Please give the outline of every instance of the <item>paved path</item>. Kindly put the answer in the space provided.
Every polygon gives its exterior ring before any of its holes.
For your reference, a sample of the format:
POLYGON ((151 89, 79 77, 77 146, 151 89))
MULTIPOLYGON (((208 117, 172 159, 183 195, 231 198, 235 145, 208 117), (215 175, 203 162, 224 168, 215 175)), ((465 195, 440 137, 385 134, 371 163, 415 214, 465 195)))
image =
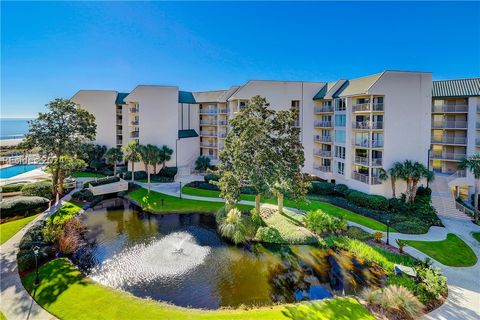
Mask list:
POLYGON ((28 224, 6 242, 0 246, 0 263, 1 267, 0 276, 1 279, 0 284, 0 304, 1 310, 8 320, 14 320, 37 319, 42 320, 57 319, 41 307, 40 307, 24 288, 18 273, 16 256, 18 251, 18 246, 23 236, 30 227, 38 221, 44 219, 57 210, 66 202, 70 200, 72 193, 77 190, 73 190, 48 210, 39 215, 38 217, 28 224))

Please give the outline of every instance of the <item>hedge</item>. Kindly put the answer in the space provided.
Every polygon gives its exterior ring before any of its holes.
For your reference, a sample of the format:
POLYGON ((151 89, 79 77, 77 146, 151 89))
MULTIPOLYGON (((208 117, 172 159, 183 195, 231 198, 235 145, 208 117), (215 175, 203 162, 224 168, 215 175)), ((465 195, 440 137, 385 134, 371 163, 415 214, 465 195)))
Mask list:
POLYGON ((34 196, 43 197, 48 199, 52 199, 53 197, 52 187, 53 188, 52 182, 48 181, 39 181, 41 182, 36 182, 24 185, 21 191, 22 191, 22 195, 27 196, 34 196))
POLYGON ((48 207, 49 200, 45 198, 36 196, 17 196, 12 198, 4 199, 0 204, 0 216, 3 220, 3 218, 11 217, 17 215, 24 215, 26 216, 35 213, 43 211, 48 207))
POLYGON ((16 183, 12 184, 3 185, 2 190, 3 193, 20 192, 22 189, 26 184, 24 183, 16 183))
POLYGON ((94 181, 90 181, 83 184, 83 188, 87 188, 91 186, 94 187, 107 184, 114 183, 120 181, 120 178, 115 176, 113 177, 109 177, 98 179, 94 181))
POLYGON ((157 175, 159 177, 165 177, 173 179, 177 173, 177 167, 165 167, 159 171, 157 175))
POLYGON ((91 201, 93 198, 93 194, 90 190, 86 189, 82 189, 82 190, 77 191, 72 194, 72 198, 76 200, 83 201, 91 201))
POLYGON ((335 192, 335 184, 327 182, 319 182, 313 181, 315 182, 311 182, 310 192, 314 194, 323 195, 333 195, 335 192))
POLYGON ((346 199, 350 201, 359 206, 375 210, 381 211, 388 210, 388 201, 385 197, 377 195, 372 195, 368 194, 358 191, 352 191, 347 194, 346 199))
POLYGON ((204 181, 207 183, 211 183, 211 181, 219 181, 219 177, 220 178, 217 174, 211 173, 209 173, 204 176, 204 181))
MULTIPOLYGON (((144 179, 148 178, 147 177, 147 173, 144 171, 136 171, 134 175, 135 180, 144 179)), ((129 171, 125 173, 124 176, 125 179, 129 179, 129 181, 132 177, 132 175, 131 171, 129 171)))

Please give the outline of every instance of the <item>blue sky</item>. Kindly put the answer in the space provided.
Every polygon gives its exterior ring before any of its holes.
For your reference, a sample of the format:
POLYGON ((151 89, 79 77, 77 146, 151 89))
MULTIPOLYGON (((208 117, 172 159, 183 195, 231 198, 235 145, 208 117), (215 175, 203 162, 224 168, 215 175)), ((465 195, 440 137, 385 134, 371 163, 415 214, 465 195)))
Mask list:
POLYGON ((185 90, 221 89, 253 79, 266 79, 324 81, 362 76, 388 69, 432 71, 434 79, 480 77, 480 6, 478 2, 375 3, 320 2, 292 3, 284 2, 202 3, 128 2, 50 3, 1 2, 1 117, 30 117, 45 109, 44 104, 56 97, 70 98, 78 89, 111 89, 130 92, 137 84, 153 84, 176 85, 185 90))

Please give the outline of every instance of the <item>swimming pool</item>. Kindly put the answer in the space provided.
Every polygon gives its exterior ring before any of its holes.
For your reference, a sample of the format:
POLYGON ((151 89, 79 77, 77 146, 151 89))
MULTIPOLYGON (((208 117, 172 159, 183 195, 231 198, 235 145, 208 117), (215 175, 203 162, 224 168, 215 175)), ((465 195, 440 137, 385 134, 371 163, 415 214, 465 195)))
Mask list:
POLYGON ((32 170, 42 167, 42 165, 38 164, 29 164, 25 165, 16 165, 9 167, 0 169, 0 179, 7 179, 32 170))

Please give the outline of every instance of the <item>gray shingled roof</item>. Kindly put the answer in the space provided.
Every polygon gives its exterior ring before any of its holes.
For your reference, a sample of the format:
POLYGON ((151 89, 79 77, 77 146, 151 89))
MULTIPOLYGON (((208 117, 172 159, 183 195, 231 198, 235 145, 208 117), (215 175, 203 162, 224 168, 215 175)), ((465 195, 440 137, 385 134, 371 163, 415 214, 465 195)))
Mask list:
POLYGON ((432 97, 459 97, 476 96, 480 96, 480 78, 472 78, 470 79, 463 79, 447 80, 433 81, 433 86, 432 97))

